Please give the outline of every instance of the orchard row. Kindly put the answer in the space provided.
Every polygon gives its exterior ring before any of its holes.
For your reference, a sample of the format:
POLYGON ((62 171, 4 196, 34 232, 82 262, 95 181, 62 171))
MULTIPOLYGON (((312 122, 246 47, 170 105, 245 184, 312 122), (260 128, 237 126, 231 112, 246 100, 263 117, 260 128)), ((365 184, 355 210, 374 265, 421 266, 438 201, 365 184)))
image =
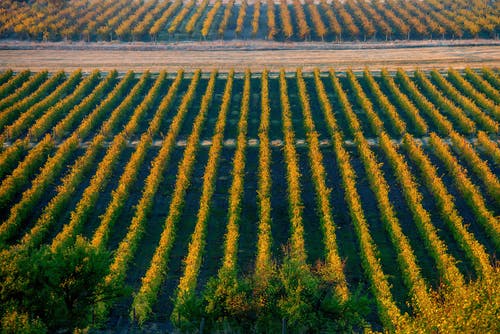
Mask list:
POLYGON ((23 2, 8 0, 0 3, 0 37, 35 40, 132 41, 155 41, 217 39, 248 39, 289 40, 299 41, 308 40, 347 41, 366 40, 454 38, 493 38, 498 35, 500 22, 498 4, 480 0, 473 1, 457 0, 440 1, 434 0, 415 1, 403 0, 378 1, 352 0, 343 1, 337 0, 304 0, 257 0, 253 1, 191 0, 95 0, 72 0, 62 5, 53 5, 49 2, 23 2))

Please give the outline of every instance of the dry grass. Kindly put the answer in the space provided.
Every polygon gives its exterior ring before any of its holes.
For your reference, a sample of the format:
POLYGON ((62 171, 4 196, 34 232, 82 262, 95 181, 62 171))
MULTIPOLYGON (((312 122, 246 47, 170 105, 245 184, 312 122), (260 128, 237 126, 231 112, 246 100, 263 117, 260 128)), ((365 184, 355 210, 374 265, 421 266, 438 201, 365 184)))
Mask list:
POLYGON ((401 67, 405 69, 424 68, 447 68, 451 66, 458 68, 483 65, 495 67, 500 65, 500 46, 456 46, 452 47, 431 47, 409 48, 342 50, 215 50, 208 51, 172 50, 152 50, 148 51, 132 50, 56 50, 52 49, 32 50, 0 50, 0 69, 10 68, 16 70, 28 68, 33 70, 48 69, 52 70, 57 69, 73 70, 77 68, 88 70, 97 68, 105 70, 110 69, 142 71, 148 69, 154 71, 166 68, 171 71, 181 67, 187 70, 200 68, 207 70, 214 68, 226 71, 232 68, 238 71, 248 68, 254 71, 260 71, 265 68, 275 70, 282 68, 291 69, 302 67, 307 70, 317 67, 324 69, 332 67, 340 70, 348 68, 361 69, 367 66, 373 68, 386 67, 390 69, 401 67))

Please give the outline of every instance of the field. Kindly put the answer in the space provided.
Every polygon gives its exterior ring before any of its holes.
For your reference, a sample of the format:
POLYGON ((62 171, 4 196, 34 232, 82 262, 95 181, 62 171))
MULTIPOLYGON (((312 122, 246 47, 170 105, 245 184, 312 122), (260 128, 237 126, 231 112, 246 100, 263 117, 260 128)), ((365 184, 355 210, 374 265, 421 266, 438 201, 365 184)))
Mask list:
MULTIPOLYGON (((58 71, 0 71, 0 238, 2 257, 46 247, 56 254, 84 241, 104 258, 105 274, 92 283, 105 291, 130 287, 117 297, 100 299, 82 321, 82 328, 97 323, 109 329, 127 329, 139 325, 150 331, 181 329, 189 331, 257 323, 267 311, 270 319, 260 330, 278 331, 283 326, 304 326, 297 314, 328 315, 327 319, 308 317, 315 329, 323 325, 342 326, 335 320, 357 311, 362 318, 353 329, 428 331, 437 327, 495 332, 499 324, 471 317, 467 328, 459 310, 490 313, 494 320, 500 304, 497 252, 499 248, 500 176, 500 75, 495 67, 436 70, 327 70, 324 63, 321 70, 222 71, 180 70, 176 72, 58 71), (311 306, 311 299, 318 303, 316 309, 298 311, 293 305, 311 306), (328 295, 345 309, 322 304, 328 295), (349 308, 350 302, 364 304, 365 312, 349 308), (476 281, 485 289, 476 303, 476 281), (320 290, 319 301, 308 294, 320 290)), ((75 276, 72 284, 78 284, 83 276, 75 276)))
POLYGON ((55 44, 44 46, 19 43, 5 45, 5 50, 0 51, 0 66, 20 71, 26 68, 38 71, 50 68, 72 71, 79 69, 87 71, 97 68, 107 71, 115 69, 122 71, 132 70, 137 71, 158 71, 165 69, 174 70, 180 68, 191 71, 201 68, 208 70, 215 68, 227 73, 230 69, 244 72, 246 68, 259 72, 265 69, 278 72, 281 68, 293 70, 299 67, 310 71, 317 67, 323 70, 333 67, 339 70, 363 70, 366 66, 377 69, 384 67, 394 70, 401 68, 411 70, 418 67, 427 68, 446 69, 451 66, 457 69, 482 66, 496 66, 500 58, 499 45, 465 46, 427 46, 411 47, 399 46, 380 48, 357 49, 358 44, 346 50, 314 50, 314 46, 303 47, 300 43, 294 49, 279 49, 279 45, 271 45, 274 49, 259 50, 259 47, 269 47, 269 43, 253 42, 246 45, 243 51, 232 43, 225 44, 214 50, 202 50, 204 45, 178 46, 178 49, 170 50, 142 49, 144 45, 135 46, 82 44, 77 46, 68 44, 55 44))
POLYGON ((300 41, 309 40, 335 42, 355 41, 483 38, 498 38, 500 19, 498 2, 487 1, 447 0, 406 1, 400 0, 381 1, 299 0, 286 1, 262 0, 223 0, 145 0, 103 0, 95 1, 81 0, 61 1, 57 0, 39 1, 34 5, 29 1, 4 0, 0 4, 0 39, 25 39, 37 41, 58 41, 62 40, 77 41, 142 41, 167 42, 193 40, 242 39, 289 41, 300 41))
POLYGON ((497 256, 500 246, 500 1, 485 0, 1 0, 0 5, 0 333, 372 333, 500 333, 500 268, 497 256))

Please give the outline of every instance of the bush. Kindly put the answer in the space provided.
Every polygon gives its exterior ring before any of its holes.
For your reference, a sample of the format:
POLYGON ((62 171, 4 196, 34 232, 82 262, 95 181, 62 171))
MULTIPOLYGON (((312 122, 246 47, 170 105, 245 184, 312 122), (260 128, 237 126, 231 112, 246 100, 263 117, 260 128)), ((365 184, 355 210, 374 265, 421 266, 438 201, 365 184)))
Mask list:
POLYGON ((218 276, 210 279, 202 296, 196 298, 193 293, 188 300, 183 300, 176 314, 172 315, 172 323, 183 331, 196 331, 203 322, 205 331, 213 332, 222 330, 240 332, 281 332, 282 320, 286 320, 287 327, 297 333, 312 332, 350 332, 361 329, 364 324, 363 316, 369 311, 368 298, 355 293, 345 302, 335 294, 335 283, 329 279, 323 265, 319 264, 313 268, 293 258, 286 252, 283 263, 280 268, 275 268, 269 278, 264 281, 256 277, 238 278, 234 270, 220 271, 218 276))
POLYGON ((278 303, 281 315, 286 320, 289 327, 295 329, 299 332, 317 332, 330 331, 339 332, 351 332, 356 328, 364 324, 363 315, 369 312, 367 297, 361 297, 356 293, 344 302, 335 293, 335 283, 329 277, 324 269, 324 265, 320 263, 314 268, 299 262, 289 256, 285 256, 284 262, 278 273, 280 288, 278 303))
POLYGON ((481 278, 467 285, 462 289, 452 291, 448 291, 444 288, 434 294, 436 302, 435 307, 435 312, 430 316, 417 315, 408 321, 408 327, 401 330, 408 332, 437 333, 500 333, 500 323, 498 320, 498 314, 500 314, 500 272, 496 266, 494 273, 491 278, 481 278))
POLYGON ((256 308, 252 300, 252 289, 251 282, 247 279, 238 280, 234 271, 227 270, 222 270, 217 278, 212 278, 208 283, 204 295, 205 309, 208 326, 213 327, 229 326, 230 328, 239 327, 245 329, 249 329, 256 320, 256 316, 255 312, 256 308))
POLYGON ((94 305, 97 301, 115 297, 121 291, 110 287, 103 287, 103 279, 109 268, 109 254, 91 246, 83 238, 79 237, 73 246, 53 252, 47 245, 35 251, 20 247, 16 247, 3 251, 0 255, 0 317, 2 317, 1 332, 43 332, 44 326, 51 332, 61 329, 65 330, 85 327, 92 323, 94 305))
POLYGON ((1 334, 39 334, 46 333, 47 329, 43 323, 39 318, 33 319, 26 313, 19 313, 14 310, 6 313, 1 319, 1 334))

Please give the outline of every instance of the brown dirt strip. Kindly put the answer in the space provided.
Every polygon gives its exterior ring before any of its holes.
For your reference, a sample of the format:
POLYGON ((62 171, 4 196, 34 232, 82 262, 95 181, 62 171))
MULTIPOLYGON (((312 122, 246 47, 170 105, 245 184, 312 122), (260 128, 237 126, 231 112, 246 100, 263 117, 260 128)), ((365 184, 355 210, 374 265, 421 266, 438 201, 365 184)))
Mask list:
POLYGON ((207 70, 214 68, 226 71, 232 68, 239 71, 249 68, 254 71, 260 71, 265 68, 276 71, 281 68, 292 69, 302 67, 307 70, 317 67, 324 69, 332 67, 340 70, 348 68, 361 69, 367 66, 374 69, 385 67, 392 69, 399 67, 406 69, 423 68, 433 68, 444 69, 452 66, 456 68, 487 66, 496 67, 500 65, 500 46, 456 46, 452 47, 437 47, 347 50, 268 50, 244 51, 234 50, 200 51, 178 50, 144 51, 104 50, 55 50, 51 49, 31 50, 0 50, 0 68, 18 70, 28 68, 34 70, 48 69, 53 70, 58 69, 73 70, 79 68, 86 70, 98 68, 103 70, 116 69, 121 71, 130 70, 141 71, 148 70, 157 71, 161 69, 174 70, 178 68, 189 70, 200 68, 207 70))
POLYGON ((333 42, 301 41, 296 42, 290 41, 285 42, 264 40, 230 40, 162 42, 155 43, 151 42, 122 42, 118 41, 108 42, 77 42, 71 41, 45 42, 14 40, 0 40, 0 50, 32 50, 36 49, 53 50, 81 50, 85 51, 96 50, 149 51, 174 50, 181 51, 211 51, 218 50, 222 51, 229 50, 251 51, 264 50, 346 50, 411 48, 434 47, 500 46, 500 41, 492 39, 422 40, 368 41, 364 42, 354 41, 333 42))

